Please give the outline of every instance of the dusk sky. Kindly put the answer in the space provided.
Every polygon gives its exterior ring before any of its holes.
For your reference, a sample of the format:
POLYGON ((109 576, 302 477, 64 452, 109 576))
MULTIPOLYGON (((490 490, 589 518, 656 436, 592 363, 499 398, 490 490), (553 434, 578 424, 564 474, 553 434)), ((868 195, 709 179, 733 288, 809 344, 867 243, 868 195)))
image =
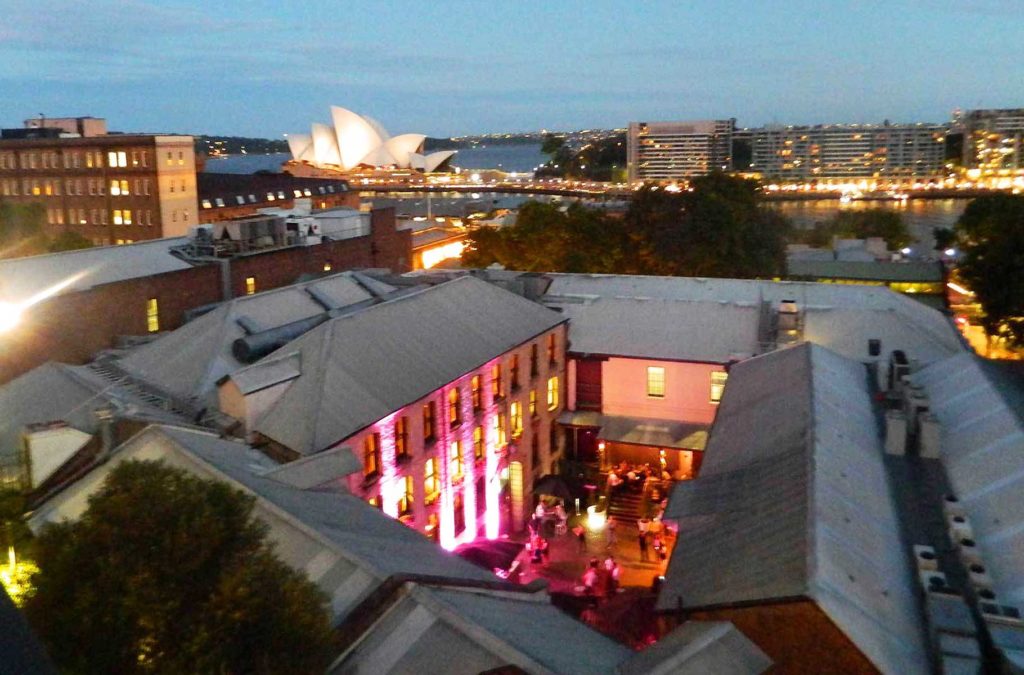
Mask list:
POLYGON ((104 116, 113 130, 280 137, 286 132, 306 132, 312 121, 328 121, 331 103, 377 118, 393 133, 421 132, 436 136, 509 131, 622 127, 629 121, 737 117, 739 127, 778 123, 945 121, 954 108, 1024 106, 1024 12, 1020 0, 788 1, 679 0, 662 2, 621 2, 612 0, 509 2, 391 0, 371 2, 251 0, 244 2, 205 3, 168 0, 6 0, 0 24, 0 126, 19 126, 27 116, 104 116))

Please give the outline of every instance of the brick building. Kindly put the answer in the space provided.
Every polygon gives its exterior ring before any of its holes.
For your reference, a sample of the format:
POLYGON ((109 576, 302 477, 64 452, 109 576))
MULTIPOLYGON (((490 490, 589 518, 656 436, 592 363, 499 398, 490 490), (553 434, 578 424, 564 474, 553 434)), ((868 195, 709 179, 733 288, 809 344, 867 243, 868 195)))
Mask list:
POLYGON ((298 178, 286 173, 242 174, 212 173, 204 171, 196 174, 200 208, 200 218, 202 223, 211 223, 254 214, 260 209, 272 208, 291 209, 296 207, 296 200, 309 200, 311 210, 320 210, 338 207, 359 208, 358 192, 350 191, 348 182, 336 179, 298 178))
POLYGON ((108 134, 102 120, 82 117, 83 125, 68 128, 49 125, 39 128, 4 130, 0 143, 0 199, 15 203, 39 203, 46 209, 45 233, 52 236, 68 231, 76 232, 97 245, 122 244, 157 238, 183 235, 199 221, 193 141, 192 136, 124 134, 108 134))
POLYGON ((274 248, 216 260, 183 260, 171 251, 188 243, 184 237, 135 244, 127 247, 108 247, 0 261, 0 302, 22 303, 43 290, 78 276, 60 292, 25 309, 18 326, 0 336, 4 347, 0 352, 0 384, 49 360, 82 364, 98 351, 115 345, 119 336, 139 335, 175 329, 184 323, 188 311, 257 290, 265 290, 293 283, 300 275, 362 267, 379 267, 402 271, 408 269, 411 256, 411 234, 395 229, 394 209, 378 209, 368 214, 369 234, 312 245, 274 248))

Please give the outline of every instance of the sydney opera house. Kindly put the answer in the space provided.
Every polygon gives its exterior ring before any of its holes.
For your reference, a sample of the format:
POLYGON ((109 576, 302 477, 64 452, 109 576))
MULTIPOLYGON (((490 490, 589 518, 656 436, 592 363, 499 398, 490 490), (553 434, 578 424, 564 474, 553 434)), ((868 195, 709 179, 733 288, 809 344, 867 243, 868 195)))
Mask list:
POLYGON ((331 125, 313 122, 310 134, 288 134, 287 139, 294 163, 311 166, 321 170, 352 171, 364 169, 411 169, 429 173, 434 171, 453 155, 456 151, 441 151, 428 154, 423 154, 424 135, 410 133, 391 136, 378 121, 337 106, 331 106, 331 125))

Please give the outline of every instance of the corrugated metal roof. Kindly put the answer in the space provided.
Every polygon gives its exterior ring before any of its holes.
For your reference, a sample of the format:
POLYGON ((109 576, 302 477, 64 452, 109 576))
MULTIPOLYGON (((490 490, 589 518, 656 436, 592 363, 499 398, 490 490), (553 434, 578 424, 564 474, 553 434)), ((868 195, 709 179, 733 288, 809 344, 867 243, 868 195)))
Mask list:
POLYGON ((963 354, 934 364, 914 374, 912 380, 924 386, 929 398, 930 409, 939 419, 941 427, 941 456, 954 489, 969 517, 974 535, 994 582, 1000 602, 1019 605, 1024 603, 1024 459, 1024 421, 1008 402, 1013 393, 1004 385, 998 388, 989 375, 989 365, 973 354, 963 354))
POLYGON ((677 485, 665 516, 680 520, 680 534, 657 606, 671 610, 681 598, 685 608, 774 600, 798 596, 810 597, 882 672, 924 672, 928 669, 906 557, 882 459, 883 453, 864 366, 820 347, 805 343, 735 365, 706 449, 699 479, 677 485))
POLYGON ((544 303, 561 308, 571 319, 571 349, 575 352, 686 360, 726 362, 732 353, 756 353, 758 309, 762 301, 776 305, 783 300, 794 300, 802 310, 804 319, 803 337, 853 359, 866 359, 868 339, 882 339, 883 356, 898 348, 920 363, 929 363, 965 351, 952 323, 940 313, 886 287, 798 282, 619 275, 553 274, 544 303))
POLYGON ((705 675, 711 673, 715 675, 744 675, 765 672, 773 662, 730 622, 688 621, 654 644, 644 649, 620 667, 618 672, 624 675, 705 675))
POLYGON ((318 452, 426 395, 497 356, 564 321, 564 317, 541 306, 482 281, 465 276, 326 322, 278 351, 301 353, 302 374, 255 425, 254 430, 302 454, 318 452))
POLYGON ((190 264, 170 254, 170 248, 186 243, 185 236, 144 241, 128 245, 100 247, 14 259, 0 260, 0 300, 22 302, 42 291, 78 275, 82 276, 61 291, 63 293, 83 290, 104 284, 190 268, 190 264))
MULTIPOLYGON (((308 290, 313 289, 339 308, 369 300, 373 297, 352 272, 343 272, 329 277, 238 298, 222 304, 176 330, 134 350, 120 361, 120 365, 133 375, 185 398, 206 398, 214 400, 216 382, 226 375, 236 372, 244 366, 232 355, 232 343, 247 334, 242 322, 262 331, 321 314, 328 310, 308 290)), ((374 290, 394 288, 378 282, 374 290)))

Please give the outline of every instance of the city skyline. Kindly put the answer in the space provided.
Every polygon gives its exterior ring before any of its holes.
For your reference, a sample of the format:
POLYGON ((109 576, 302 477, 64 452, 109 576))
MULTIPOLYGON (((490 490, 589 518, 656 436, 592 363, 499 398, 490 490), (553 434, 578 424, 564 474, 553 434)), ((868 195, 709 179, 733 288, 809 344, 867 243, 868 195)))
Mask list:
POLYGON ((789 2, 785 6, 744 8, 738 3, 695 2, 686 7, 658 2, 638 9, 610 0, 534 8, 502 3, 478 12, 472 3, 448 2, 419 7, 399 1, 378 3, 372 11, 338 5, 293 8, 260 2, 222 9, 215 17, 193 2, 95 2, 83 7, 63 0, 12 3, 0 35, 0 57, 7 67, 0 80, 7 96, 2 126, 18 126, 27 117, 81 115, 105 116, 117 130, 283 137, 333 102, 364 111, 393 128, 414 128, 434 136, 625 126, 630 120, 737 118, 738 125, 945 121, 954 109, 1014 107, 1023 95, 1012 49, 1024 35, 1013 3, 995 0, 963 6, 952 2, 834 3, 827 14, 810 2, 789 2))

